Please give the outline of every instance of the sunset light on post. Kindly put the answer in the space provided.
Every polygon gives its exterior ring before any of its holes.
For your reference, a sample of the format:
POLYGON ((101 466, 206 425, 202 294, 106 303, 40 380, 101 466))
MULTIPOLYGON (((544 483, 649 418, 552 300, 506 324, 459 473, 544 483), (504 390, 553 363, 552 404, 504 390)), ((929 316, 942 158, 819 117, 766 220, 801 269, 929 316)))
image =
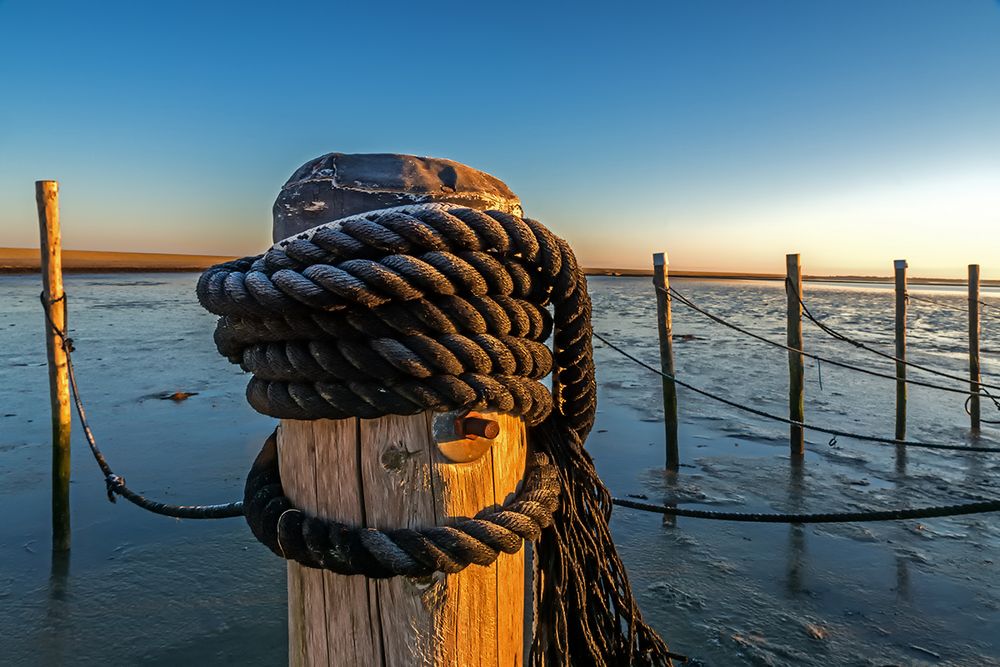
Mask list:
POLYGON ((0 527, 0 665, 225 665, 317 667, 574 667, 578 665, 1000 665, 1000 314, 1000 1, 887 0, 871 3, 786 0, 610 3, 302 2, 143 3, 0 0, 0 496, 6 509, 0 527))

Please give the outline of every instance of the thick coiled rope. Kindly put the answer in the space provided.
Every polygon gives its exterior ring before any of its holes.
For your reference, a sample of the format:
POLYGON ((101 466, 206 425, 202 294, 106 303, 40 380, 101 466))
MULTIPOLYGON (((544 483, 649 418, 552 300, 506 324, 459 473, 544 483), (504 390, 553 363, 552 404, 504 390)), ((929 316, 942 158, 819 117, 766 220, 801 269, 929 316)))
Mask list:
POLYGON ((253 532, 277 553, 339 572, 358 572, 372 576, 454 570, 465 563, 490 562, 499 554, 537 536, 536 625, 531 654, 534 665, 665 665, 673 655, 641 616, 607 526, 613 504, 583 446, 596 416, 596 388, 591 341, 591 306, 584 277, 569 246, 538 222, 497 211, 484 212, 449 204, 425 204, 372 211, 323 225, 276 244, 264 254, 219 265, 204 272, 196 288, 203 307, 221 316, 215 336, 220 353, 253 374, 246 393, 252 406, 263 414, 290 419, 369 417, 437 411, 488 409, 521 415, 529 425, 528 439, 535 453, 520 491, 507 506, 453 521, 451 527, 415 531, 374 531, 306 517, 284 497, 275 458, 266 446, 249 479, 244 509, 253 532), (558 499, 547 490, 557 481, 558 499), (551 377, 551 390, 540 380, 551 377), (552 352, 544 345, 551 335, 552 352))
POLYGON ((308 515, 294 508, 282 489, 278 464, 276 435, 271 435, 256 460, 247 481, 243 505, 253 533, 278 555, 309 567, 325 569, 345 575, 363 575, 370 578, 384 578, 394 576, 424 576, 437 572, 455 573, 472 564, 489 565, 502 553, 517 553, 525 540, 536 541, 551 523, 560 491, 558 473, 545 454, 537 451, 530 456, 523 483, 511 501, 500 508, 486 508, 473 518, 459 518, 450 525, 416 529, 382 530, 354 527, 308 515))

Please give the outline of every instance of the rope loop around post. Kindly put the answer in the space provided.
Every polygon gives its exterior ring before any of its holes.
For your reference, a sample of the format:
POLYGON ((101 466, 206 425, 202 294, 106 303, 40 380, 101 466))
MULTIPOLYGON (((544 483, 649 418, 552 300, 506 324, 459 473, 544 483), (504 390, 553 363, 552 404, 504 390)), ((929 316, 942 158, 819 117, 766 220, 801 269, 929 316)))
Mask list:
POLYGON ((429 203, 374 210, 322 224, 274 244, 266 253, 220 264, 205 271, 196 286, 199 302, 220 318, 214 339, 221 354, 253 375, 246 390, 249 403, 261 413, 282 419, 363 418, 465 410, 493 410, 523 417, 534 454, 517 495, 502 508, 484 508, 478 515, 428 529, 372 531, 304 515, 284 495, 275 458, 266 446, 248 480, 244 511, 253 532, 275 552, 309 566, 376 577, 455 570, 492 561, 500 551, 518 548, 522 539, 537 540, 536 602, 539 619, 530 653, 534 665, 605 664, 668 665, 675 656, 642 618, 607 524, 613 504, 583 445, 596 417, 596 387, 591 336, 591 306, 586 280, 569 245, 537 221, 496 210, 483 211, 454 204, 429 203))
POLYGON ((243 504, 250 527, 256 537, 278 555, 312 568, 326 569, 344 575, 363 575, 369 578, 382 578, 394 576, 424 576, 437 572, 455 573, 470 565, 490 565, 500 553, 516 553, 525 540, 536 541, 544 529, 550 526, 559 500, 560 488, 558 472, 545 454, 537 452, 530 457, 523 483, 513 498, 501 507, 486 507, 474 517, 452 519, 448 527, 384 530, 354 527, 308 515, 294 507, 281 487, 276 433, 269 437, 248 475, 243 504))

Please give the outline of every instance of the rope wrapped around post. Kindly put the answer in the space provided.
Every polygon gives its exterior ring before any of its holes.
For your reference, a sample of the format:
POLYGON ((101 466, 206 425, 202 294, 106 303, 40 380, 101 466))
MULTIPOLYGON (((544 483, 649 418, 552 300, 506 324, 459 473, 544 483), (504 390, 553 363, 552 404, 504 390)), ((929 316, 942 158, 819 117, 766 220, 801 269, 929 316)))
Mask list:
POLYGON ((470 563, 489 562, 500 551, 519 548, 521 538, 537 540, 536 629, 530 654, 534 665, 668 665, 673 655, 642 618, 609 531, 611 500, 583 446, 597 412, 591 335, 591 306, 584 276, 569 245, 536 221, 500 211, 481 211, 445 202, 379 209, 318 226, 275 244, 265 254, 216 265, 201 276, 196 292, 204 308, 221 316, 215 336, 219 352, 254 375, 247 388, 248 401, 261 413, 287 419, 330 419, 489 409, 522 416, 530 427, 529 439, 534 450, 519 493, 502 508, 485 510, 448 528, 402 531, 357 529, 303 515, 283 496, 273 442, 266 444, 248 480, 244 509, 253 533, 277 553, 307 565, 376 577, 459 569, 470 563), (550 375, 551 390, 540 381, 550 375), (544 346, 551 333, 553 351, 544 346))

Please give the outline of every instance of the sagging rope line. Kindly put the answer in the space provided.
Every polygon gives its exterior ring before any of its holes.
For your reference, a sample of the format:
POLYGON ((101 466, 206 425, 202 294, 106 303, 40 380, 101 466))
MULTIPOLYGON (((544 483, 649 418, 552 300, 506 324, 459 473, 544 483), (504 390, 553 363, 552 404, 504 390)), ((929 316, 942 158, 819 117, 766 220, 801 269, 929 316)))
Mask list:
POLYGON ((923 302, 943 308, 965 313, 969 312, 967 307, 963 307, 951 304, 934 299, 929 298, 907 292, 906 297, 909 300, 914 300, 923 302))
POLYGON ((735 402, 694 386, 662 371, 646 363, 613 343, 595 331, 592 335, 612 349, 646 369, 677 384, 693 392, 729 406, 764 418, 828 435, 884 444, 940 450, 1000 453, 1000 447, 983 447, 954 445, 905 440, 898 440, 848 432, 840 430, 816 426, 787 418, 735 402))
POLYGON ((68 376, 76 411, 91 452, 104 475, 109 502, 116 503, 116 494, 141 508, 154 513, 175 518, 204 519, 230 518, 243 516, 243 503, 239 501, 225 504, 207 505, 172 505, 151 500, 129 488, 126 484, 124 478, 114 473, 97 444, 88 420, 78 387, 72 356, 74 349, 73 340, 67 333, 56 326, 51 317, 50 308, 54 303, 66 299, 65 293, 56 300, 49 300, 43 292, 40 297, 47 323, 53 333, 59 338, 61 346, 66 355, 68 376))
MULTIPOLYGON (((941 307, 961 312, 968 313, 969 311, 968 307, 964 307, 925 297, 918 295, 907 293, 907 298, 935 305, 941 307)), ((983 307, 996 310, 997 306, 982 300, 977 300, 976 303, 983 307)), ((997 315, 990 314, 991 318, 997 315)))
POLYGON ((942 377, 969 384, 973 384, 985 389, 1000 390, 1000 385, 994 385, 947 373, 934 368, 899 358, 891 354, 883 352, 837 331, 824 323, 811 313, 792 283, 786 278, 786 289, 796 296, 806 318, 830 336, 836 339, 895 362, 942 377))
MULTIPOLYGON (((953 516, 1000 510, 1000 501, 986 501, 975 503, 926 508, 844 513, 798 514, 770 514, 721 512, 687 509, 643 503, 628 499, 612 498, 612 503, 618 506, 676 516, 716 520, 769 523, 820 523, 878 521, 953 516)), ((66 298, 65 294, 57 300, 49 302, 42 293, 40 297, 48 324, 60 340, 67 357, 68 374, 78 415, 92 453, 105 476, 110 501, 115 503, 115 494, 121 495, 141 508, 154 513, 175 518, 213 519, 243 516, 243 501, 213 505, 170 505, 150 500, 128 488, 121 477, 114 473, 96 443, 79 394, 71 355, 74 350, 73 340, 52 323, 48 308, 49 304, 66 298)), ((249 487, 251 497, 257 495, 257 484, 263 489, 266 485, 259 483, 249 487)), ((671 652, 672 659, 685 660, 684 656, 671 652)), ((595 334, 600 339, 610 346, 605 339, 595 334)))
MULTIPOLYGON (((722 325, 767 344, 784 350, 802 355, 820 362, 873 376, 897 381, 901 380, 907 383, 947 392, 968 395, 975 393, 965 389, 961 389, 892 375, 857 366, 795 348, 755 333, 726 320, 698 306, 671 286, 669 291, 680 303, 693 310, 722 325)), ((994 400, 996 407, 1000 411, 1000 401, 994 400)), ((657 291, 665 292, 662 287, 656 286, 657 291)))
POLYGON ((630 499, 614 498, 613 502, 618 506, 666 515, 713 520, 741 522, 801 524, 816 523, 850 523, 887 521, 950 517, 1000 511, 1000 500, 990 500, 961 504, 920 508, 836 513, 754 513, 726 512, 688 509, 635 501, 630 499))

